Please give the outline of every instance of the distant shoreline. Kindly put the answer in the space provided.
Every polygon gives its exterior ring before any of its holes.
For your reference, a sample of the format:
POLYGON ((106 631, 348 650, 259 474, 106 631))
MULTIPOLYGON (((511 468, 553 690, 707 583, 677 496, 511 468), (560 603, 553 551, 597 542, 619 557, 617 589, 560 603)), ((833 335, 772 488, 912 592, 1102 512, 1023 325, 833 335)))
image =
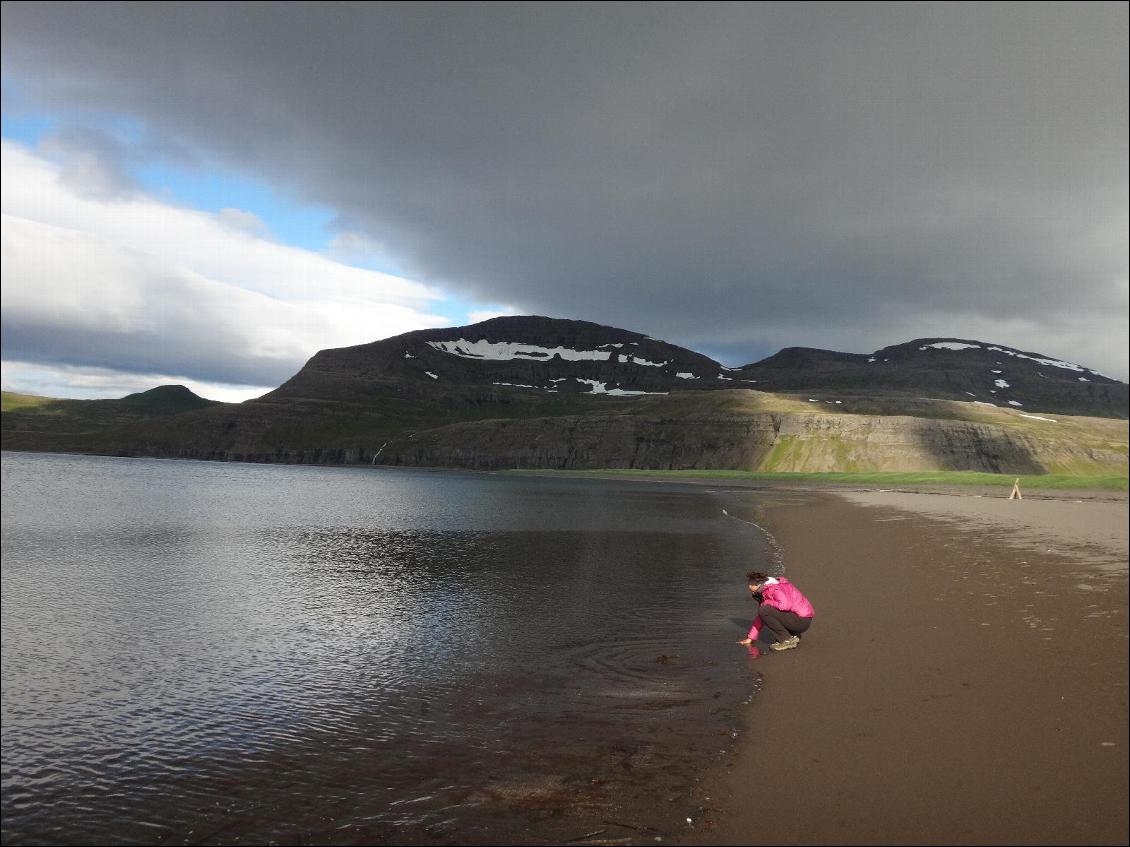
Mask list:
POLYGON ((778 488, 813 491, 830 490, 896 490, 908 493, 950 493, 979 496, 1008 497, 1014 482, 1019 479, 1022 495, 1043 499, 1106 498, 1127 499, 1129 478, 1115 475, 1075 475, 1057 474, 1035 475, 995 474, 966 471, 880 472, 868 473, 770 473, 722 470, 660 470, 638 469, 563 470, 541 469, 512 469, 498 473, 645 481, 720 485, 724 486, 778 488))
POLYGON ((1034 475, 994 474, 970 471, 852 472, 805 473, 801 472, 759 472, 730 470, 582 469, 519 468, 483 469, 460 467, 402 465, 377 465, 369 463, 325 463, 253 462, 230 459, 209 459, 163 456, 122 456, 100 453, 6 449, 1 452, 155 460, 247 464, 293 467, 370 469, 378 471, 403 471, 605 479, 611 480, 700 485, 708 484, 722 487, 776 489, 806 491, 871 490, 987 497, 1007 497, 1015 480, 1019 480, 1023 496, 1032 499, 1084 499, 1127 500, 1130 496, 1130 478, 1118 475, 1080 475, 1052 474, 1034 475))

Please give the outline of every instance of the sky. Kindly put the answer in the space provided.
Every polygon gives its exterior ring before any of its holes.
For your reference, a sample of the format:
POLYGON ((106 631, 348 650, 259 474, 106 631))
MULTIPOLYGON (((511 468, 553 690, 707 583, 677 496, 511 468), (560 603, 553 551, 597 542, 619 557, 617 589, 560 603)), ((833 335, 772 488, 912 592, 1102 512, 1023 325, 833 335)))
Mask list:
POLYGON ((862 353, 923 336, 975 339, 1073 361, 1124 381, 1128 377, 1127 3, 446 4, 4 3, 2 7, 2 387, 52 396, 108 397, 178 382, 214 399, 243 400, 278 386, 319 349, 364 343, 419 328, 461 325, 499 314, 539 314, 601 322, 680 344, 736 367, 794 345, 862 353))

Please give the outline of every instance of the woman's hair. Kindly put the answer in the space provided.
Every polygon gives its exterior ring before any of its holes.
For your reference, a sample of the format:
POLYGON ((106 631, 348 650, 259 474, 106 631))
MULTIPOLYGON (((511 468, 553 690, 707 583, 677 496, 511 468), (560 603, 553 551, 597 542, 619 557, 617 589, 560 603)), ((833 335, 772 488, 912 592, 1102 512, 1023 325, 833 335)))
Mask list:
POLYGON ((753 584, 753 583, 760 584, 764 582, 768 578, 767 575, 759 571, 751 571, 747 573, 747 579, 748 583, 753 584))

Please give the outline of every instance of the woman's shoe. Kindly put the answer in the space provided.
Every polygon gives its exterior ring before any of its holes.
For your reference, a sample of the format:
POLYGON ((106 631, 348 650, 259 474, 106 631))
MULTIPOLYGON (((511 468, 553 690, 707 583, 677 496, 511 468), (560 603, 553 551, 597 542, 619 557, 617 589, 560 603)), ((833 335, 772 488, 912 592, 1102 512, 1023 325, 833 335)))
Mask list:
POLYGON ((784 640, 773 643, 769 648, 775 651, 781 651, 795 648, 799 645, 800 641, 799 637, 794 635, 784 640))

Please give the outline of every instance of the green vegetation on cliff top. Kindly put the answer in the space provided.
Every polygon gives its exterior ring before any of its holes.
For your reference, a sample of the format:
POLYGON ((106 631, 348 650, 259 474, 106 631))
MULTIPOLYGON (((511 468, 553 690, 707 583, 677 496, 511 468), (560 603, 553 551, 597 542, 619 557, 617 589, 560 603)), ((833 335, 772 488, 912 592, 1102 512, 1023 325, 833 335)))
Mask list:
POLYGON ((0 395, 0 411, 4 412, 15 411, 29 411, 60 402, 54 398, 4 391, 0 395))

